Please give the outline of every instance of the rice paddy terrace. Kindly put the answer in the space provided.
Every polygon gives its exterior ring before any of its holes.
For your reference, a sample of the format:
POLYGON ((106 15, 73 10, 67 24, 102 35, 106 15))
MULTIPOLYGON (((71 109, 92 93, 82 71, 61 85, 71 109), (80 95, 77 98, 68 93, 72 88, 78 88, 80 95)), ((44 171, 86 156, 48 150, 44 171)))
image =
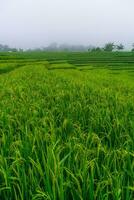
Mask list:
POLYGON ((134 200, 134 53, 128 52, 101 53, 39 52, 26 52, 22 53, 0 53, 0 200, 108 200, 134 200))
MULTIPOLYGON (((134 62, 134 53, 132 52, 127 53, 125 52, 121 52, 107 53, 109 52, 102 53, 104 52, 98 53, 72 53, 56 52, 58 53, 52 52, 35 52, 31 53, 25 52, 27 53, 1 53, 0 58, 0 64, 4 66, 3 64, 12 64, 11 68, 8 65, 5 69, 6 72, 6 69, 10 68, 10 70, 23 65, 28 64, 35 64, 35 63, 39 64, 48 63, 47 65, 48 69, 53 69, 58 68, 67 69, 71 68, 81 70, 85 70, 85 68, 90 70, 91 68, 94 69, 98 68, 101 69, 108 69, 113 71, 120 70, 124 70, 128 72, 133 72, 134 62), (18 66, 15 67, 14 63, 18 66)), ((3 69, 3 71, 4 71, 3 67, 2 69, 1 67, 1 74, 3 69)))

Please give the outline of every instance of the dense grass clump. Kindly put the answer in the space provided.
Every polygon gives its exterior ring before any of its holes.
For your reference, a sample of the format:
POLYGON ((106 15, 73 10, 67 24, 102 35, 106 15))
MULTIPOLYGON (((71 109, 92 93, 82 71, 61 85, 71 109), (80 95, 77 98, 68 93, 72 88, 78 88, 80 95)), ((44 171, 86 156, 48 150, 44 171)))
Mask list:
MULTIPOLYGON (((134 196, 134 89, 133 72, 129 72, 118 64, 112 67, 122 68, 116 73, 117 70, 111 70, 111 66, 107 65, 88 65, 86 61, 81 67, 67 61, 51 62, 41 58, 37 60, 36 55, 27 59, 25 53, 23 58, 16 59, 16 62, 11 61, 7 64, 2 61, 0 65, 0 69, 6 69, 0 76, 0 179, 0 200, 44 200, 42 199, 54 200, 133 200, 134 196)), ((57 53, 57 61, 62 54, 63 60, 69 55, 57 53)), ((105 55, 98 55, 104 59, 105 61, 105 55)), ((82 53, 81 57, 89 57, 82 53)), ((50 54, 45 56, 50 58, 50 54)))

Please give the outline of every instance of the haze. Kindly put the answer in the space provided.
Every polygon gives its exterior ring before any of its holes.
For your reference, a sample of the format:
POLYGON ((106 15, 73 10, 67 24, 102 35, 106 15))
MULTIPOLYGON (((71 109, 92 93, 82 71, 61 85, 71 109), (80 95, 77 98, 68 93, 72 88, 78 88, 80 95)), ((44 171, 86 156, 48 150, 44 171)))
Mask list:
POLYGON ((52 42, 72 44, 95 45, 102 45, 107 42, 114 42, 118 43, 122 42, 129 47, 134 41, 134 25, 133 27, 134 13, 133 11, 134 7, 134 0, 0 0, 0 43, 7 44, 12 47, 29 48, 46 46, 52 42))

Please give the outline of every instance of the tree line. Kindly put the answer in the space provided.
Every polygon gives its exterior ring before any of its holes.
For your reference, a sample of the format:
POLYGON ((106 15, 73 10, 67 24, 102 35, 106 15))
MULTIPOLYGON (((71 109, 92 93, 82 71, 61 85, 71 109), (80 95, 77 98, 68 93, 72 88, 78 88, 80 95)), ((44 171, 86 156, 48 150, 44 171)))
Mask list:
MULTIPOLYGON (((104 47, 100 47, 98 45, 97 47, 90 45, 86 46, 82 45, 69 45, 67 44, 57 45, 57 43, 53 43, 51 44, 46 47, 37 48, 29 49, 25 50, 20 48, 19 49, 15 48, 12 48, 7 45, 4 45, 0 44, 0 52, 15 52, 32 51, 68 51, 77 52, 75 51, 83 52, 87 51, 92 52, 99 52, 104 51, 109 52, 118 51, 122 51, 126 48, 125 47, 124 45, 120 43, 121 44, 116 44, 113 42, 109 42, 104 45, 104 47)), ((132 44, 132 49, 130 50, 134 52, 134 44, 132 44)))
POLYGON ((23 51, 23 49, 22 49, 18 48, 20 49, 15 48, 12 48, 7 45, 4 45, 0 44, 0 52, 14 52, 23 51))
MULTIPOLYGON (((114 42, 111 42, 107 43, 103 46, 105 47, 100 48, 102 47, 96 47, 90 48, 87 50, 92 52, 93 51, 98 51, 96 52, 103 51, 111 52, 116 51, 122 51, 126 48, 125 47, 122 43, 118 44, 112 43, 114 42)), ((132 48, 131 51, 134 51, 134 44, 132 44, 132 48)))

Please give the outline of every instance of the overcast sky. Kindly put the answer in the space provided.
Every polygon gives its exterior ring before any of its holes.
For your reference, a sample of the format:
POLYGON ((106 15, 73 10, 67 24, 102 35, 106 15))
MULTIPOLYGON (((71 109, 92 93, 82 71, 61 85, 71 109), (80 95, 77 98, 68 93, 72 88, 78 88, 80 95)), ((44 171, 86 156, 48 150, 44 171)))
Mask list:
POLYGON ((61 43, 78 44, 82 44, 87 45, 91 44, 96 45, 102 45, 105 43, 110 41, 121 42, 128 46, 132 43, 134 43, 134 0, 0 0, 0 43, 9 45, 12 47, 20 47, 25 48, 40 47, 45 46, 53 42, 61 43))

